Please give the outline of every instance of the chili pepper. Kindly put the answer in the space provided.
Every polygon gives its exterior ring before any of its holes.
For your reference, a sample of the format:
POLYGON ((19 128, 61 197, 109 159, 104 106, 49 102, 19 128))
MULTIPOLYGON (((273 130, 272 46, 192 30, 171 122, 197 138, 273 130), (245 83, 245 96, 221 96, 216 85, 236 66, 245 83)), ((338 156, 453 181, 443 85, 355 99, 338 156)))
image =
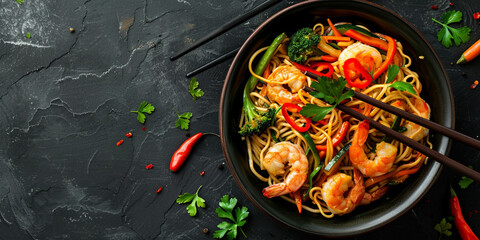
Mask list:
POLYGON ((146 129, 146 127, 144 126, 142 126, 142 130, 145 131, 146 129))
POLYGON ((478 12, 477 12, 473 13, 474 20, 475 19, 480 19, 480 13, 478 12))
POLYGON ((329 162, 326 166, 325 169, 326 171, 330 171, 331 169, 338 161, 348 150, 351 144, 351 142, 347 144, 346 144, 329 162))
POLYGON ((152 166, 154 165, 150 164, 146 166, 146 169, 152 169, 154 167, 152 166))
POLYGON ((453 6, 455 4, 451 3, 450 2, 450 6, 453 6))
POLYGON ((198 133, 187 139, 173 155, 171 159, 170 166, 170 170, 174 172, 175 172, 180 169, 180 168, 188 157, 194 144, 204 135, 202 133, 198 133))
POLYGON ((162 187, 160 187, 156 192, 156 193, 160 193, 162 189, 162 187))
MULTIPOLYGON (((350 126, 350 123, 346 121, 345 121, 337 132, 333 139, 332 138, 332 143, 333 147, 335 147, 339 145, 339 144, 344 138, 350 126)), ((327 145, 316 145, 316 148, 318 151, 327 150, 327 145)))
POLYGON ((318 62, 311 64, 311 66, 312 68, 316 68, 316 71, 321 73, 323 75, 319 75, 322 76, 331 77, 334 71, 333 67, 330 63, 324 62, 318 62), (326 73, 322 73, 326 70, 328 71, 326 73))
POLYGON ((436 10, 438 9, 438 6, 437 5, 433 5, 432 4, 431 9, 436 10))
POLYGON ((203 171, 199 173, 201 174, 199 175, 203 176, 205 173, 205 171, 203 171))
POLYGON ((373 75, 373 79, 376 79, 383 73, 387 70, 389 65, 391 64, 393 59, 395 56, 397 47, 396 46, 396 41, 392 38, 389 36, 384 35, 384 37, 388 42, 388 47, 387 51, 386 58, 381 65, 375 72, 373 75))
POLYGON ((371 75, 365 70, 357 58, 351 58, 347 60, 346 60, 343 66, 344 70, 344 74, 348 84, 353 87, 356 87, 362 89, 368 86, 373 80, 371 75))
POLYGON ((463 216, 460 204, 457 196, 455 192, 451 186, 450 187, 450 191, 451 195, 450 202, 449 200, 451 212, 455 219, 455 224, 460 235, 463 240, 477 240, 479 239, 474 233, 469 226, 465 220, 463 216))
POLYGON ((311 122, 311 118, 303 118, 307 121, 306 122, 305 126, 302 127, 297 125, 293 118, 288 114, 288 111, 294 110, 297 112, 298 112, 302 109, 300 106, 290 103, 284 103, 282 107, 282 114, 286 120, 293 128, 299 132, 305 132, 310 128, 311 122))
MULTIPOLYGON (((303 65, 293 62, 291 62, 296 68, 303 72, 310 72, 319 76, 323 76, 330 77, 332 75, 333 71, 333 65, 332 67, 330 63, 331 68, 327 66, 329 70, 326 74, 323 73, 315 70, 303 65)), ((327 62, 326 64, 328 64, 327 62)))
POLYGON ((115 144, 118 146, 119 146, 125 141, 123 139, 119 141, 115 144))
POLYGON ((130 138, 131 136, 132 138, 132 133, 128 132, 130 133, 126 133, 126 137, 130 138))

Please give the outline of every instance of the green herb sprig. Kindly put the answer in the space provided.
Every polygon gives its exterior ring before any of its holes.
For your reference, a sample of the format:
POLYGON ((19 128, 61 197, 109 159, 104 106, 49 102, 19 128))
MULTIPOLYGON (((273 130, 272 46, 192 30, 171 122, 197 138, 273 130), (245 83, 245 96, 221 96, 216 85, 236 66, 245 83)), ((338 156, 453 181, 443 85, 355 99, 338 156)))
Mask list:
POLYGON ((176 120, 176 125, 177 129, 179 127, 183 130, 188 130, 189 128, 190 120, 193 115, 191 112, 185 112, 179 115, 175 107, 175 113, 177 114, 178 118, 177 122, 176 120))
POLYGON ((224 221, 216 226, 220 229, 214 232, 213 237, 218 239, 222 238, 226 235, 229 240, 236 239, 239 228, 242 233, 246 238, 246 236, 241 227, 246 223, 245 219, 249 216, 248 208, 244 206, 242 207, 237 207, 233 213, 233 211, 237 203, 237 198, 231 198, 227 195, 224 195, 219 203, 220 208, 219 206, 216 210, 218 217, 223 218, 230 219, 233 223, 228 222, 224 221))
POLYGON ((440 239, 442 235, 451 236, 452 234, 453 233, 449 230, 453 227, 452 226, 449 222, 447 222, 445 218, 443 218, 440 223, 436 224, 434 227, 435 230, 441 233, 440 237, 440 239))
POLYGON ((145 101, 143 101, 140 105, 137 111, 130 111, 133 113, 137 113, 137 120, 144 125, 146 117, 145 113, 147 114, 151 114, 155 109, 155 107, 149 103, 148 103, 145 101))
POLYGON ((203 96, 204 94, 204 93, 199 87, 198 89, 199 84, 196 78, 195 77, 191 79, 189 86, 189 92, 192 96, 194 101, 198 98, 203 96))
POLYGON ((191 202, 190 203, 186 208, 190 216, 195 216, 197 213, 197 206, 202 208, 206 208, 205 201, 205 200, 198 195, 199 191, 200 190, 202 186, 200 186, 196 192, 195 194, 187 193, 180 195, 179 196, 176 201, 179 204, 187 203, 191 202))
POLYGON ((442 16, 443 23, 433 18, 431 19, 435 22, 443 26, 441 30, 437 34, 437 40, 442 43, 442 45, 448 48, 452 46, 454 42, 457 47, 462 43, 464 43, 470 40, 470 34, 471 30, 468 26, 464 26, 459 28, 455 28, 448 26, 448 24, 460 22, 463 15, 461 11, 452 10, 445 12, 442 16))

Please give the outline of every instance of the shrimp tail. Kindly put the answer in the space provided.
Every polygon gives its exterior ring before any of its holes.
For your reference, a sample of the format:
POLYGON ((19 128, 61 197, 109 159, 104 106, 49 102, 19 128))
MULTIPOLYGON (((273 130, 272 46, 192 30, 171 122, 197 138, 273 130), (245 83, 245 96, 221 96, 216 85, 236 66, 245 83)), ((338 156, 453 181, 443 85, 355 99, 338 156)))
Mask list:
POLYGON ((353 189, 352 187, 352 201, 356 207, 357 206, 360 205, 361 202, 364 197, 365 192, 365 188, 363 174, 356 168, 354 168, 354 177, 355 185, 353 189))
POLYGON ((286 184, 282 182, 282 183, 275 184, 267 187, 262 190, 263 195, 268 198, 271 198, 283 195, 290 193, 290 192, 288 189, 286 184))
POLYGON ((352 143, 352 145, 363 145, 366 141, 368 137, 369 125, 369 121, 367 120, 363 120, 359 125, 356 133, 354 136, 352 143))
POLYGON ((299 214, 302 212, 302 199, 301 194, 299 190, 296 191, 292 193, 290 193, 290 197, 294 199, 295 201, 295 203, 297 207, 299 214))

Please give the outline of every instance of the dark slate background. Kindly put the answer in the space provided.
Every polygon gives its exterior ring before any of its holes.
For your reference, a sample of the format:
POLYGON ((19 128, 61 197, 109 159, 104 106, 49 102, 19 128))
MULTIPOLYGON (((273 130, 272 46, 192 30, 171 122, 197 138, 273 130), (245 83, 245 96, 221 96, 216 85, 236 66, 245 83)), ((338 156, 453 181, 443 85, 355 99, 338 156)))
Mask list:
MULTIPOLYGON (((218 132, 218 107, 222 85, 231 59, 196 76, 205 95, 194 102, 188 92, 189 78, 184 77, 187 72, 239 46, 260 23, 281 9, 297 1, 285 0, 174 62, 169 57, 230 19, 264 2, 259 0, 181 0, 55 1, 27 0, 21 5, 14 0, 2 0, 0 6, 0 159, 0 239, 211 239, 217 224, 221 222, 215 212, 219 199, 225 194, 237 197, 240 205, 249 207, 250 215, 244 230, 249 239, 319 239, 284 227, 259 211, 238 188, 229 171, 218 167, 225 161, 218 138, 212 135, 201 138, 185 166, 178 173, 171 173, 167 166, 173 153, 189 134, 200 132, 218 132), (180 193, 193 192, 200 186, 208 207, 199 210, 196 217, 189 217, 184 206, 176 204, 175 199, 180 193), (155 112, 147 117, 145 132, 132 113, 144 99, 156 107, 155 112), (186 131, 175 128, 175 107, 179 114, 188 111, 193 113, 190 129, 186 131), (119 148, 115 144, 120 138, 126 140, 119 148), (150 163, 155 166, 150 171, 144 168, 150 163), (133 132, 133 138, 124 137, 127 132, 133 132), (201 231, 205 228, 211 231, 206 235, 201 231), (24 37, 27 32, 31 33, 31 39, 24 37), (76 28, 74 33, 69 32, 70 27, 76 28), (164 189, 157 195, 159 186, 164 189)), ((480 134, 480 87, 474 90, 468 87, 478 78, 480 58, 463 66, 451 65, 468 46, 480 37, 480 22, 471 15, 480 10, 480 1, 450 1, 414 0, 380 0, 375 2, 397 12, 418 28, 435 48, 448 71, 455 97, 457 130, 478 139, 480 134), (435 38, 441 27, 431 21, 432 16, 439 19, 444 12, 451 9, 461 10, 464 14, 464 24, 472 28, 471 41, 458 47, 444 48, 435 38), (438 5, 438 10, 432 10, 431 5, 438 5)), ((395 221, 380 229, 351 239, 438 239, 440 234, 433 229, 436 223, 451 215, 448 208, 449 184, 456 187, 466 218, 476 233, 480 236, 480 215, 474 211, 479 209, 480 186, 476 182, 463 191, 456 185, 461 176, 445 168, 436 184, 414 208, 395 221)), ((451 157, 480 171, 480 152, 462 144, 453 143, 451 157)), ((441 239, 460 239, 453 228, 453 236, 441 239)))

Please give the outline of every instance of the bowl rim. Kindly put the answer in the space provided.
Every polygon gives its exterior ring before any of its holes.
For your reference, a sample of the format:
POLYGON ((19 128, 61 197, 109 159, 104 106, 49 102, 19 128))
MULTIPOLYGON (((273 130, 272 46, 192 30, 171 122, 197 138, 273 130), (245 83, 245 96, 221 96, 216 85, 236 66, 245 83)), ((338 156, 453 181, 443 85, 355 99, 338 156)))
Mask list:
MULTIPOLYGON (((441 73, 446 78, 446 86, 449 93, 448 97, 451 104, 451 124, 450 128, 455 129, 455 106, 452 88, 448 74, 438 55, 430 43, 416 27, 404 18, 395 12, 383 6, 372 2, 361 0, 307 0, 284 8, 280 10, 261 23, 249 36, 244 42, 235 56, 228 70, 222 90, 221 94, 219 110, 219 131, 221 139, 222 150, 226 159, 227 165, 237 185, 246 196, 260 211, 284 225, 296 230, 310 234, 320 236, 330 236, 316 232, 303 229, 299 229, 285 221, 274 216, 261 206, 252 196, 242 183, 233 166, 229 157, 223 123, 224 107, 225 99, 227 92, 227 85, 232 77, 233 67, 241 60, 239 56, 247 47, 247 43, 257 35, 262 29, 279 16, 293 9, 303 7, 301 6, 323 2, 353 2, 367 5, 388 13, 397 18, 410 28, 411 31, 418 35, 427 46, 437 61, 442 72, 441 73)), ((360 235, 380 228, 392 222, 414 207, 432 187, 440 175, 443 167, 439 162, 433 160, 432 168, 425 178, 425 180, 419 185, 419 189, 423 186, 426 188, 419 194, 417 198, 402 210, 392 215, 385 221, 372 227, 364 229, 362 232, 358 232, 342 235, 329 235, 335 237, 342 237, 360 235)), ((445 149, 445 156, 450 152, 452 141, 448 138, 445 149)))

